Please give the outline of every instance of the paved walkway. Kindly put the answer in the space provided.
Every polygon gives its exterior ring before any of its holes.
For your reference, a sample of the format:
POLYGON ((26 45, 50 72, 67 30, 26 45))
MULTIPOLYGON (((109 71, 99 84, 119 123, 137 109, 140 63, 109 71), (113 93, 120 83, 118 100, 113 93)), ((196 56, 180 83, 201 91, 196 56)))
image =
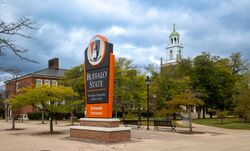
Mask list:
POLYGON ((23 123, 17 123, 16 126, 20 130, 9 130, 11 127, 11 123, 0 120, 0 151, 71 151, 112 151, 116 150, 123 151, 184 151, 250 151, 250 131, 244 130, 231 130, 193 124, 194 130, 198 134, 182 134, 189 129, 177 128, 177 132, 171 132, 170 129, 161 129, 158 131, 154 131, 152 127, 148 132, 145 127, 139 130, 133 127, 132 132, 132 140, 128 142, 109 144, 86 141, 87 140, 74 140, 69 138, 69 123, 61 122, 55 126, 55 130, 61 133, 55 135, 51 135, 46 133, 49 129, 49 124, 42 124, 37 121, 26 121, 23 123))

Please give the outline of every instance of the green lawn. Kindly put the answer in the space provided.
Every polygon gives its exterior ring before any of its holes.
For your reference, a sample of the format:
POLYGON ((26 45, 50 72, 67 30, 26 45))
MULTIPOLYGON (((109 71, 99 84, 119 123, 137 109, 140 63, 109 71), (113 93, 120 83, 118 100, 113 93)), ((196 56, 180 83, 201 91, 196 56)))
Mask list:
POLYGON ((217 119, 213 118, 214 119, 196 119, 192 121, 195 123, 205 125, 218 127, 232 129, 243 129, 250 130, 250 123, 248 123, 240 121, 235 118, 228 118, 224 119, 223 123, 221 123, 221 119, 217 119))

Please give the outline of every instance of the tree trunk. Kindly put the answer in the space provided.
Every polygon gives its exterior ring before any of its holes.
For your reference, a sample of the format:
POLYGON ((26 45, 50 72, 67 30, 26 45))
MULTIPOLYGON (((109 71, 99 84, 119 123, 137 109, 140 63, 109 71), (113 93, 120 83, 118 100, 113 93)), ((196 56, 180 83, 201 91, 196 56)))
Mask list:
POLYGON ((53 114, 54 116, 53 115, 55 122, 56 125, 57 123, 57 117, 58 117, 57 113, 53 114))
POLYGON ((44 110, 42 110, 42 124, 44 124, 44 110))
POLYGON ((12 109, 12 129, 15 129, 15 113, 12 109))
POLYGON ((203 107, 203 119, 205 119, 205 111, 206 113, 205 109, 206 109, 204 105, 203 107))
POLYGON ((6 107, 5 112, 5 119, 7 123, 8 121, 9 115, 8 111, 8 107, 6 107))
POLYGON ((192 132, 192 123, 191 110, 191 106, 188 106, 188 110, 189 122, 189 128, 191 134, 192 132))
POLYGON ((173 120, 176 120, 176 113, 173 113, 173 120))
POLYGON ((139 103, 138 112, 138 121, 141 121, 141 107, 139 103))
POLYGON ((118 112, 117 109, 118 111, 117 107, 118 109, 117 104, 118 106, 117 101, 117 96, 115 96, 115 118, 118 118, 118 112))
POLYGON ((53 114, 51 112, 50 117, 50 133, 53 133, 53 114))
POLYGON ((75 124, 72 122, 74 122, 73 119, 73 110, 71 110, 71 125, 75 124))
POLYGON ((198 119, 202 118, 201 117, 201 106, 199 106, 198 109, 198 119))
POLYGON ((125 105, 123 103, 122 110, 122 118, 124 121, 125 113, 125 106, 124 108, 125 105))

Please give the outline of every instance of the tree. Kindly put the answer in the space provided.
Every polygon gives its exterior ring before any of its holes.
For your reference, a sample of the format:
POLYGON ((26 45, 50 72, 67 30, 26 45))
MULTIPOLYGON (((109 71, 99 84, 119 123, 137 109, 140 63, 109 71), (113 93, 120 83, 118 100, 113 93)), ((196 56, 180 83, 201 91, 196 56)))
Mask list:
POLYGON ((183 111, 183 107, 181 106, 187 106, 188 110, 189 124, 189 129, 191 133, 192 131, 192 125, 191 110, 193 106, 203 105, 203 102, 199 99, 194 96, 194 94, 188 93, 180 93, 182 94, 175 95, 170 101, 165 104, 167 104, 168 110, 176 112, 180 112, 183 111))
POLYGON ((48 112, 50 119, 50 133, 53 133, 53 120, 56 113, 62 113, 67 112, 71 110, 70 105, 71 107, 71 98, 73 97, 77 97, 78 95, 71 88, 67 87, 57 86, 59 87, 49 87, 45 85, 37 87, 34 88, 30 87, 26 87, 21 89, 18 95, 16 95, 11 98, 10 99, 12 107, 17 107, 27 105, 31 105, 35 107, 40 110, 45 110, 43 111, 48 112))
POLYGON ((141 107, 145 106, 146 98, 146 93, 145 80, 145 76, 143 75, 137 75, 137 71, 135 70, 131 70, 127 72, 128 80, 128 91, 130 103, 135 107, 137 108, 138 115, 138 119, 141 120, 141 107))
POLYGON ((127 75, 130 70, 133 69, 132 62, 131 60, 124 58, 119 58, 115 60, 115 77, 114 82, 115 80, 114 95, 115 99, 114 104, 115 104, 115 108, 116 116, 119 109, 121 113, 122 111, 122 116, 124 116, 126 108, 126 104, 127 106, 129 102, 127 101, 131 98, 130 93, 128 93, 129 89, 128 85, 129 79, 127 75))
POLYGON ((84 108, 84 102, 82 101, 84 98, 84 91, 85 93, 84 86, 84 72, 83 65, 79 65, 66 71, 65 72, 64 76, 60 82, 61 82, 61 84, 65 86, 70 87, 74 90, 74 92, 78 93, 79 97, 77 98, 72 98, 72 101, 75 102, 71 104, 71 125, 73 125, 73 123, 74 111, 78 112, 82 112, 84 108))
MULTIPOLYGON (((158 111, 162 109, 167 101, 171 100, 171 98, 175 95, 180 93, 184 91, 188 88, 189 78, 189 76, 182 73, 181 74, 180 65, 178 64, 176 65, 174 65, 162 67, 161 74, 155 78, 153 78, 150 87, 151 85, 151 94, 155 94, 157 97, 156 104, 156 108, 158 111)), ((175 114, 174 117, 175 119, 175 114)))
POLYGON ((190 58, 185 59, 187 58, 183 58, 177 63, 179 63, 178 66, 179 74, 183 75, 184 76, 190 76, 193 68, 192 61, 190 58))
POLYGON ((0 89, 0 117, 6 118, 6 114, 4 108, 5 110, 5 105, 4 107, 5 103, 4 105, 5 95, 5 91, 4 91, 0 89))
POLYGON ((33 23, 30 18, 25 17, 21 17, 18 21, 10 23, 8 23, 4 22, 1 18, 0 23, 0 56, 4 56, 6 55, 6 51, 14 53, 17 56, 22 60, 25 60, 31 62, 37 63, 37 61, 30 59, 22 55, 24 54, 24 53, 28 51, 28 50, 21 47, 14 42, 14 39, 18 37, 27 38, 31 38, 31 36, 23 33, 24 30, 27 29, 33 30, 36 29, 33 25, 34 25, 34 21, 33 23))
POLYGON ((233 74, 239 74, 247 70, 248 69, 248 65, 247 65, 246 61, 242 60, 242 56, 240 52, 236 52, 238 53, 232 53, 230 57, 230 66, 233 74))
POLYGON ((205 118, 205 107, 216 108, 222 110, 228 109, 232 108, 231 104, 232 100, 232 96, 234 89, 235 81, 235 77, 232 73, 229 65, 230 63, 229 59, 225 58, 221 58, 217 56, 212 56, 208 53, 204 52, 202 54, 194 58, 194 66, 192 72, 190 76, 192 87, 192 88, 195 92, 199 92, 203 93, 203 94, 201 98, 205 102, 205 106, 203 106, 203 118, 205 118))
MULTIPOLYGON (((14 84, 12 92, 12 94, 10 92, 6 92, 7 94, 7 99, 6 103, 8 107, 9 106, 11 107, 12 123, 12 129, 15 129, 15 121, 16 117, 15 117, 16 115, 15 110, 19 107, 13 107, 11 106, 12 102, 10 101, 8 101, 9 95, 15 95, 17 94, 17 90, 18 88, 17 83, 17 79, 21 74, 21 72, 19 68, 13 67, 10 67, 6 68, 0 68, 0 70, 1 70, 8 73, 12 76, 12 79, 14 79, 14 84)), ((5 109, 8 110, 8 108, 5 109)), ((6 121, 7 123, 7 120, 6 121)))
POLYGON ((132 113, 132 109, 137 109, 138 115, 138 119, 142 118, 141 117, 141 108, 145 106, 146 94, 145 75, 140 73, 140 70, 136 67, 132 65, 132 61, 128 59, 124 58, 117 58, 115 62, 115 78, 114 101, 115 109, 114 107, 116 118, 117 116, 117 112, 122 113, 123 119, 126 112, 127 114, 128 112, 132 113))
POLYGON ((223 120, 228 116, 229 112, 227 110, 225 111, 218 112, 216 113, 217 117, 221 119, 221 123, 223 123, 223 120))
POLYGON ((243 76, 237 83, 236 87, 237 89, 237 93, 235 94, 236 106, 235 111, 239 116, 239 117, 243 118, 246 122, 249 121, 250 121, 250 70, 243 75, 243 76))

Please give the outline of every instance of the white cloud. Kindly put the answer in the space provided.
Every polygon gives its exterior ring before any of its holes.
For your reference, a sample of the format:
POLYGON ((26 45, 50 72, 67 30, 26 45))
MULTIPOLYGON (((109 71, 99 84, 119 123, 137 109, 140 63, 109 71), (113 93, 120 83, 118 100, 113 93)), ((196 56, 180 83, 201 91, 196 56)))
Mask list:
POLYGON ((126 34, 127 33, 129 32, 124 28, 119 26, 112 26, 109 28, 105 31, 104 30, 104 35, 111 36, 109 37, 113 36, 113 37, 117 36, 121 36, 126 34))
POLYGON ((158 19, 160 17, 159 14, 159 13, 156 8, 151 8, 147 11, 146 16, 147 18, 152 19, 158 19))
MULTIPOLYGON (((237 26, 233 29, 229 27, 237 23, 240 25, 245 23, 248 28, 249 16, 247 12, 250 7, 250 3, 246 0, 217 2, 215 6, 208 8, 204 4, 204 9, 184 3, 181 3, 172 7, 158 5, 158 0, 148 6, 145 1, 121 0, 77 0, 66 2, 56 0, 51 2, 43 1, 31 1, 28 6, 25 0, 16 1, 14 0, 9 0, 7 5, 0 9, 2 19, 7 17, 10 21, 22 16, 31 16, 35 18, 40 27, 33 39, 20 43, 26 48, 31 50, 27 53, 33 55, 40 60, 49 59, 52 57, 59 57, 65 67, 77 65, 83 61, 83 51, 87 46, 90 39, 97 34, 101 34, 107 37, 114 46, 115 55, 119 57, 126 57, 134 60, 135 64, 159 63, 161 57, 166 58, 166 47, 169 42, 169 35, 172 31, 172 24, 176 22, 176 30, 181 34, 181 41, 184 47, 183 53, 184 57, 197 55, 202 50, 216 50, 215 55, 220 54, 228 54, 229 52, 241 50, 245 52, 250 48, 249 43, 249 30, 245 30, 241 26, 237 26), (222 18, 231 14, 240 18, 222 18)), ((199 2, 191 1, 196 4, 199 2)))
POLYGON ((138 5, 134 0, 134 2, 126 0, 121 0, 123 1, 117 0, 76 0, 75 3, 76 6, 79 6, 78 10, 79 9, 80 9, 85 13, 90 15, 91 16, 101 18, 105 18, 121 20, 129 20, 132 22, 138 22, 140 19, 141 11, 142 9, 140 5, 138 5))
POLYGON ((17 15, 19 11, 14 7, 10 5, 7 4, 9 3, 2 3, 2 1, 0 1, 0 19, 8 23, 14 22, 18 19, 17 15))

